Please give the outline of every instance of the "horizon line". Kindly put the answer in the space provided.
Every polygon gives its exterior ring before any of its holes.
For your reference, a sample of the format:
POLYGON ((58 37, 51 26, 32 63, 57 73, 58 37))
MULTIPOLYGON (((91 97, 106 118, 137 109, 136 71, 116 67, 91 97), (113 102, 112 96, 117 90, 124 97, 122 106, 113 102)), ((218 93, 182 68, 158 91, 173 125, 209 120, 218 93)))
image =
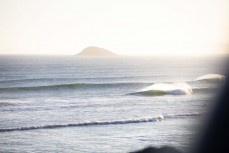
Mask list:
POLYGON ((145 54, 139 55, 135 54, 135 55, 120 54, 114 53, 117 55, 115 56, 100 56, 86 55, 84 56, 80 55, 82 56, 76 55, 79 53, 71 54, 41 54, 37 53, 33 54, 32 52, 32 54, 28 53, 29 54, 25 53, 18 54, 10 53, 0 53, 0 56, 70 56, 87 57, 121 57, 119 56, 124 57, 143 57, 147 56, 154 57, 160 57, 177 56, 191 56, 189 57, 195 56, 193 57, 200 56, 207 56, 224 55, 229 55, 229 52, 224 52, 214 53, 210 52, 212 53, 195 54, 156 54, 158 53, 154 54, 145 54))

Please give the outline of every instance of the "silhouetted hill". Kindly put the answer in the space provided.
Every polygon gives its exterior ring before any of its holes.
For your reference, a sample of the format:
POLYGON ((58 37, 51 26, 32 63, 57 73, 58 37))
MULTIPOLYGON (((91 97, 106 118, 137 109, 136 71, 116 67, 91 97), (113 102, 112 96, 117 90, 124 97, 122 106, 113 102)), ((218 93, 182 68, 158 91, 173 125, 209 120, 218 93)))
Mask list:
POLYGON ((98 47, 91 46, 89 47, 88 47, 84 49, 79 53, 76 55, 81 56, 113 56, 117 55, 108 50, 98 47))

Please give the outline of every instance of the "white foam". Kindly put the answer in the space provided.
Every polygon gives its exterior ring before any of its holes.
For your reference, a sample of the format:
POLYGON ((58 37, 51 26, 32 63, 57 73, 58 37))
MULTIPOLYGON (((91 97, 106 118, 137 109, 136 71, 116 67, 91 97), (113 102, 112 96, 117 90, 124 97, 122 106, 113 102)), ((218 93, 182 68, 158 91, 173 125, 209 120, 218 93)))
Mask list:
POLYGON ((191 94, 192 92, 192 88, 186 83, 156 83, 143 89, 138 92, 148 92, 150 91, 155 92, 153 91, 158 92, 162 92, 166 94, 178 95, 191 94))

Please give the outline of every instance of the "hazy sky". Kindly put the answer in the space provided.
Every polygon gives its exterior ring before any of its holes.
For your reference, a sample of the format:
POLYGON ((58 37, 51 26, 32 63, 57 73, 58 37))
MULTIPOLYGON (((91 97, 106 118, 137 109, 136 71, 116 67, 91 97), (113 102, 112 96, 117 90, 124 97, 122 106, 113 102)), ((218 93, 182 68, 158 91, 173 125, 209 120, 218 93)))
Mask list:
POLYGON ((229 44, 229 0, 0 0, 0 53, 5 54, 75 54, 79 52, 84 48, 88 46, 96 46, 105 48, 119 54, 130 55, 149 55, 180 54, 184 55, 223 52, 229 44))

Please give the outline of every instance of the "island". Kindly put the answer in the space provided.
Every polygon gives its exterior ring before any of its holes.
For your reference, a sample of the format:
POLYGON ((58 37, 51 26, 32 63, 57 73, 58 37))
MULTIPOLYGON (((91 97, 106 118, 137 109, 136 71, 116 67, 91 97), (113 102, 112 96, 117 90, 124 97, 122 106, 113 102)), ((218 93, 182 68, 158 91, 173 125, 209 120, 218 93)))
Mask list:
POLYGON ((93 46, 89 46, 91 47, 88 47, 84 49, 79 54, 78 52, 77 56, 115 56, 118 54, 113 53, 110 51, 103 48, 93 46))

